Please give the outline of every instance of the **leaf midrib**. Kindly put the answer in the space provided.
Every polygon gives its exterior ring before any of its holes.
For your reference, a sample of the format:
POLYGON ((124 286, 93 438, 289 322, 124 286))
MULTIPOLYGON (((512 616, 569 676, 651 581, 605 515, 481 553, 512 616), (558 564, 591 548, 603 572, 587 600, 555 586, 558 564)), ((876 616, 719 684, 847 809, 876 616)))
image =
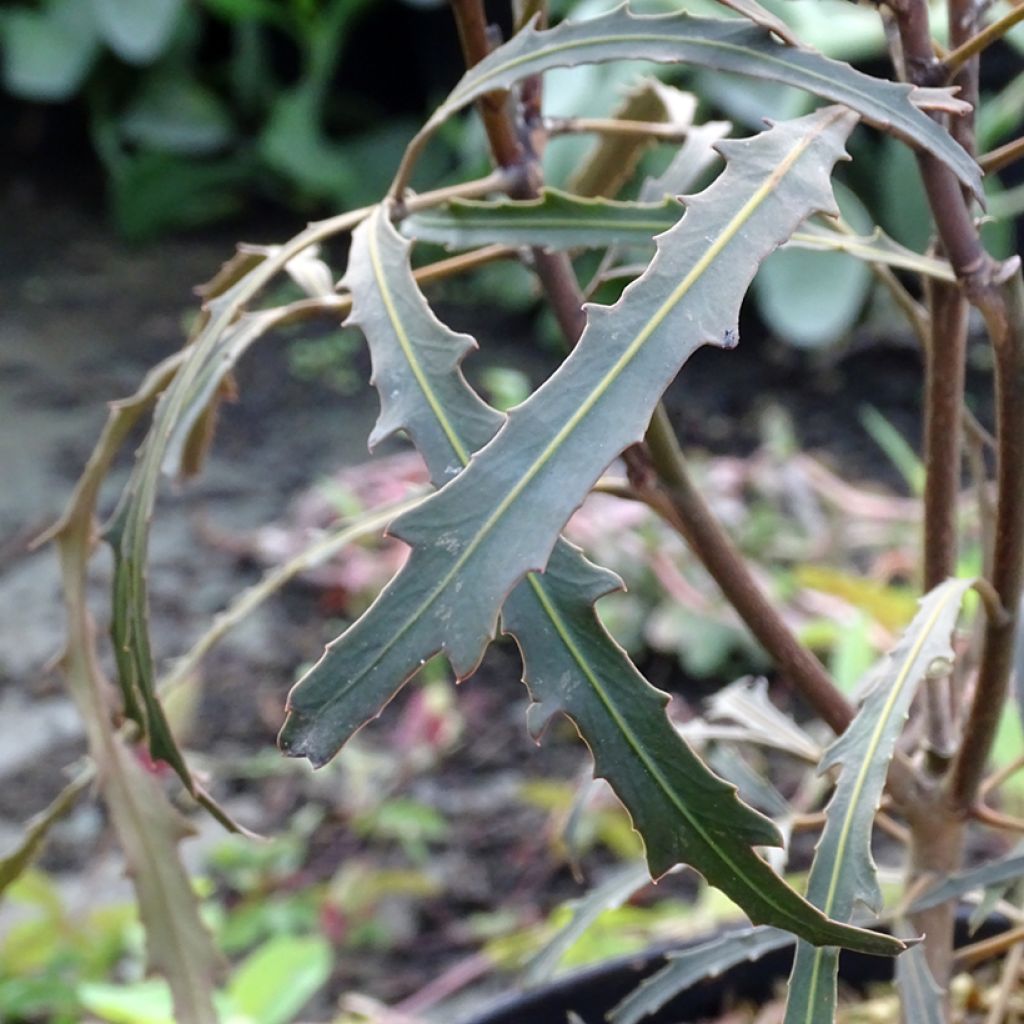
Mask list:
POLYGON ((619 359, 605 375, 583 405, 556 435, 519 482, 496 507, 444 577, 435 585, 417 609, 380 649, 378 655, 341 690, 322 706, 329 707, 335 704, 363 680, 367 674, 387 655, 447 588, 500 520, 583 417, 602 395, 651 334, 704 272, 717 255, 757 210, 765 198, 777 185, 819 135, 845 112, 837 112, 829 120, 798 140, 792 149, 734 216, 700 259, 649 321, 619 359))
MULTIPOLYGON (((486 73, 478 73, 461 91, 457 88, 430 120, 440 122, 465 105, 484 83, 518 67, 562 52, 625 42, 666 43, 666 35, 644 31, 621 31, 613 34, 550 44, 536 48, 518 56, 506 59, 486 73)), ((795 68, 812 80, 830 83, 834 81, 824 74, 804 66, 783 60, 768 52, 719 40, 689 37, 682 40, 684 44, 719 50, 748 57, 752 51, 765 62, 790 70, 795 68)), ((845 82, 838 85, 850 95, 862 97, 870 103, 888 112, 892 123, 905 121, 905 112, 845 82)), ((807 51, 779 46, 789 53, 803 53, 807 51)), ((700 19, 687 17, 691 21, 711 21, 717 23, 721 19, 700 19)), ((669 61, 648 57, 654 63, 665 63, 669 61)), ((633 15, 638 20, 653 20, 633 15)), ((804 86, 797 86, 809 92, 804 86)))
MULTIPOLYGON (((541 606, 551 621, 562 642, 591 685, 610 716, 640 760, 655 779, 671 803, 713 852, 756 897, 768 903, 782 917, 799 922, 799 916, 763 892, 749 879, 744 867, 721 848, 715 838, 678 798, 661 769, 650 757, 612 700, 568 631, 563 620, 534 573, 528 573, 527 579, 541 606)), ((465 466, 469 460, 455 427, 448 417, 417 357, 395 303, 384 273, 375 231, 376 224, 370 224, 369 253, 376 283, 396 337, 425 399, 465 466)), ((763 191, 771 189, 777 176, 782 177, 816 136, 809 135, 792 151, 728 225, 733 231, 723 233, 655 315, 657 319, 646 335, 642 332, 636 345, 641 345, 667 314, 666 306, 683 295, 745 222, 763 199, 763 191)))
MULTIPOLYGON (((938 603, 904 661, 883 707, 883 712, 868 745, 868 756, 864 758, 858 771, 855 785, 841 831, 826 898, 821 909, 827 916, 831 916, 841 873, 841 866, 849 840, 853 814, 864 786, 893 707, 908 678, 911 667, 929 638, 936 621, 945 610, 949 601, 956 598, 956 593, 951 591, 950 595, 938 603)), ((820 948, 813 951, 813 963, 805 1024, 813 1024, 814 995, 819 984, 821 963, 825 950, 820 948)))

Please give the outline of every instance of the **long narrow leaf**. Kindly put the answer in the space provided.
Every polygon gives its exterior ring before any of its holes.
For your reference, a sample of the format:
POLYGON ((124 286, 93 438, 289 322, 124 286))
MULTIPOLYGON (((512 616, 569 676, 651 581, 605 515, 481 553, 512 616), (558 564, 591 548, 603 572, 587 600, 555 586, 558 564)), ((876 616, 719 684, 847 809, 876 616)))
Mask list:
POLYGON ((559 963, 573 945, 604 912, 618 908, 640 890, 650 883, 650 877, 644 863, 628 863, 618 867, 601 883, 581 898, 570 903, 571 915, 569 920, 527 963, 524 979, 527 985, 537 985, 549 980, 559 963))
MULTIPOLYGON (((843 769, 826 813, 826 823, 816 851, 808 883, 808 898, 831 917, 849 921, 858 901, 877 912, 882 902, 871 850, 871 835, 892 755, 918 685, 935 662, 946 663, 954 657, 951 640, 964 596, 974 581, 953 579, 941 584, 922 599, 919 611, 883 667, 852 725, 825 752, 819 771, 839 766, 843 769)), ((790 981, 785 1022, 791 1024, 820 1024, 834 1019, 839 950, 813 947, 800 942, 790 981)))
POLYGON ((909 913, 916 913, 942 904, 959 897, 970 891, 1004 884, 1024 879, 1024 852, 1018 851, 991 863, 956 874, 927 891, 910 906, 909 913))
MULTIPOLYGON (((548 187, 538 199, 519 201, 504 199, 493 201, 460 200, 412 215, 401 224, 402 233, 408 237, 439 243, 456 250, 494 243, 559 250, 587 247, 602 248, 619 244, 635 246, 650 243, 654 235, 666 231, 682 219, 683 207, 671 197, 657 202, 636 202, 583 198, 548 187)), ((791 236, 784 246, 845 253, 864 262, 883 264, 945 280, 955 279, 948 261, 922 255, 896 243, 878 228, 870 237, 850 234, 810 221, 791 236)))
POLYGON ((928 965, 924 945, 917 945, 907 950, 896 961, 896 983, 901 999, 902 1019, 915 1024, 945 1024, 947 1019, 943 1004, 943 992, 934 979, 928 965))
POLYGON ((609 1024, 636 1024, 644 1018, 658 1011, 673 998, 704 979, 714 977, 744 961, 754 961, 771 952, 794 942, 793 936, 787 932, 771 927, 757 927, 739 931, 729 932, 693 948, 668 954, 668 964, 644 981, 608 1014, 609 1024))
POLYGON ((681 219, 684 210, 676 200, 666 198, 659 202, 642 203, 574 196, 549 187, 539 199, 522 201, 502 200, 492 202, 462 201, 415 214, 404 221, 401 230, 408 237, 440 243, 451 249, 466 249, 495 242, 514 246, 538 246, 553 250, 650 242, 653 236, 669 229, 681 219))
MULTIPOLYGON (((612 310, 592 309, 585 337, 557 374, 512 415, 496 437, 443 489, 390 529, 414 545, 409 562, 359 621, 337 640, 292 695, 281 743, 286 752, 322 763, 370 713, 438 650, 445 649, 460 679, 473 671, 496 628, 498 613, 508 594, 529 570, 545 565, 563 524, 614 455, 641 434, 655 401, 680 365, 700 342, 732 337, 740 300, 761 256, 782 241, 807 213, 832 207, 827 175, 855 121, 847 111, 832 109, 729 146, 731 181, 693 201, 683 225, 664 236, 650 273, 612 310)), ((748 846, 736 854, 737 802, 720 798, 733 790, 709 775, 714 785, 701 796, 711 810, 677 838, 685 862, 697 865, 710 881, 738 899, 756 920, 782 924, 819 943, 836 927, 807 917, 807 907, 748 846)), ((591 602, 611 585, 590 566, 590 580, 559 579, 553 559, 546 577, 575 593, 588 588, 591 602)), ((881 952, 893 952, 899 944, 884 937, 849 929, 839 942, 881 952)), ((451 368, 451 347, 434 355, 451 368)), ((401 308, 393 297, 389 317, 401 308)))
MULTIPOLYGON (((665 715, 666 696, 651 687, 599 622, 593 602, 619 584, 614 576, 590 564, 574 547, 560 540, 545 575, 533 574, 515 588, 503 607, 504 629, 515 636, 524 654, 525 679, 536 701, 531 716, 534 731, 559 710, 572 718, 595 756, 595 772, 606 777, 627 808, 645 843, 650 870, 657 876, 683 860, 724 885, 739 898, 755 894, 762 903, 765 893, 799 906, 799 901, 750 849, 755 845, 775 845, 780 839, 769 821, 737 801, 734 789, 712 775, 675 732, 665 715), (745 877, 732 881, 738 866, 745 877)), ((371 348, 374 382, 382 397, 382 414, 371 436, 374 443, 401 428, 414 439, 435 482, 443 483, 468 462, 470 452, 490 438, 504 418, 481 402, 464 380, 458 363, 475 344, 468 336, 455 334, 438 321, 416 287, 409 263, 409 244, 400 239, 381 209, 355 232, 346 283, 354 296, 351 322, 360 325, 371 348)), ((389 648, 370 680, 353 686, 351 677, 337 674, 330 654, 294 690, 289 701, 291 717, 281 740, 287 748, 296 734, 303 738, 305 753, 317 761, 328 759, 346 738, 390 699, 398 684, 419 667, 416 652, 389 648)))
POLYGON ((426 137, 455 112, 490 91, 509 88, 519 80, 552 68, 630 59, 642 59, 665 63, 681 63, 765 79, 796 87, 856 111, 867 122, 892 133, 943 161, 976 196, 983 197, 979 167, 945 130, 916 106, 912 87, 862 74, 847 64, 824 57, 816 51, 799 49, 776 42, 769 30, 742 20, 697 18, 685 13, 636 17, 624 5, 603 16, 579 22, 565 22, 552 29, 539 31, 530 25, 467 72, 427 124, 419 138, 426 137))
POLYGON ((189 878, 178 856, 177 843, 191 831, 186 821, 167 800, 158 782, 114 729, 105 697, 109 686, 102 676, 87 604, 87 564, 93 545, 95 499, 111 461, 137 420, 152 404, 176 366, 176 358, 152 371, 135 397, 114 407, 103 433, 65 513, 51 534, 59 553, 68 623, 68 638, 62 664, 70 692, 85 722, 90 755, 97 769, 98 785, 107 805, 134 885, 151 965, 163 973, 172 989, 176 1019, 184 1024, 217 1024, 213 1002, 213 975, 219 960, 209 935, 201 921, 189 878))

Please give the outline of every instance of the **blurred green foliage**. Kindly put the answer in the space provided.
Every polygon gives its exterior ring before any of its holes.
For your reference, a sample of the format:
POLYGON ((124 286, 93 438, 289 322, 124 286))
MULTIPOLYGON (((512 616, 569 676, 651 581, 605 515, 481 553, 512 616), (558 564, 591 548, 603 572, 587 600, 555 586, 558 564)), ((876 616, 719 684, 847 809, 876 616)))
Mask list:
POLYGON ((261 192, 299 208, 356 206, 377 199, 382 184, 368 169, 393 165, 415 125, 384 115, 371 97, 339 94, 334 81, 353 31, 375 0, 43 0, 13 5, 0 14, 4 90, 18 99, 53 104, 76 100, 84 106, 90 137, 106 172, 111 212, 118 229, 130 240, 144 240, 170 230, 207 223, 237 212, 248 197, 261 192))

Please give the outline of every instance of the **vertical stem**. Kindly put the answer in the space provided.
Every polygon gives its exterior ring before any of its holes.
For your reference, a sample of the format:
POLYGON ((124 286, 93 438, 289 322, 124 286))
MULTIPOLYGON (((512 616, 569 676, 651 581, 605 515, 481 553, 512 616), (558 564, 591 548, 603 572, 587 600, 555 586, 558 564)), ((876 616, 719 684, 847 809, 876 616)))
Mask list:
MULTIPOLYGON (((923 581, 925 591, 929 591, 955 573, 957 557, 957 513, 961 474, 963 404, 968 318, 968 305, 959 286, 935 281, 927 290, 930 330, 929 343, 926 350, 925 426, 924 553, 923 581)), ((936 776, 943 774, 954 751, 950 676, 925 679, 925 696, 929 767, 936 776)))
MULTIPOLYGON (((931 155, 916 154, 940 241, 957 275, 957 291, 937 287, 930 292, 932 329, 927 357, 926 498, 925 582, 930 587, 941 581, 955 563, 956 543, 955 502, 960 476, 960 424, 963 414, 963 373, 967 301, 999 307, 991 292, 997 266, 983 248, 971 213, 970 200, 950 170, 931 155)), ((937 782, 926 789, 917 805, 904 805, 911 831, 910 881, 928 873, 948 874, 961 866, 964 818, 937 782)), ((911 83, 919 85, 937 84, 943 68, 934 58, 926 0, 897 0, 891 4, 898 32, 899 52, 893 54, 911 83)), ((925 933, 925 954, 936 983, 947 990, 951 973, 955 907, 952 902, 931 909, 914 921, 925 933)), ((946 769, 949 709, 946 682, 926 689, 932 769, 946 769)), ((974 17, 967 10, 974 0, 949 0, 949 17, 954 32, 968 31, 974 17)), ((953 124, 951 132, 972 147, 973 125, 953 124)), ((992 737, 983 742, 982 765, 992 737)), ((993 664, 993 673, 1003 669, 993 664)))
MULTIPOLYGON (((520 166, 525 162, 525 150, 517 136, 512 118, 508 115, 509 93, 503 89, 486 94, 477 102, 494 158, 499 167, 508 169, 520 166)), ((488 55, 490 49, 485 12, 481 0, 450 0, 467 70, 488 55)))
POLYGON ((690 477, 676 437, 663 406, 659 405, 654 413, 647 436, 653 467, 675 513, 678 528, 740 616, 790 680, 795 682, 799 691, 836 733, 843 733, 852 720, 853 710, 816 657, 798 641, 782 620, 751 574, 742 555, 722 529, 690 477))
POLYGON ((1024 578, 1024 394, 1024 282, 1018 261, 1009 280, 1000 285, 1001 303, 983 307, 996 356, 997 497, 992 584, 1007 614, 1001 619, 991 617, 987 620, 979 673, 962 740, 952 771, 950 794, 955 808, 965 810, 974 802, 985 771, 986 762, 1005 703, 1012 664, 1017 621, 1024 578))

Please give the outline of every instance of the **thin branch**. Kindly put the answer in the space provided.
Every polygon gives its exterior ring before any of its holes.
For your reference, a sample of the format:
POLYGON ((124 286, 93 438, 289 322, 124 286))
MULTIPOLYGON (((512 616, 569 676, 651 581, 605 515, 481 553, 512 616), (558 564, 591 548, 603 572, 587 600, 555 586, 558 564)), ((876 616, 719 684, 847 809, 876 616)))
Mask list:
POLYGON ((955 967, 959 970, 967 969, 998 956, 1024 941, 1024 926, 1019 926, 994 937, 963 947, 955 954, 954 961, 955 967))
POLYGON ((1002 976, 996 996, 992 1002, 985 1024, 999 1024, 1008 1019, 1007 1014, 1010 1000, 1017 991, 1021 973, 1021 968, 1024 963, 1024 944, 1018 943, 1010 951, 1004 964, 1002 976))
POLYGON ((659 498, 659 490, 649 488, 652 506, 667 518, 685 538, 741 617, 796 689, 837 734, 844 732, 854 717, 853 709, 816 657, 798 641, 754 579, 743 557, 717 521, 690 477, 685 460, 663 407, 659 406, 652 419, 646 438, 653 466, 669 507, 659 498))
POLYGON ((979 788, 979 798, 984 799, 991 793, 1002 785, 1015 774, 1024 768, 1024 753, 1014 760, 1001 768, 985 779, 979 788))
POLYGON ((1024 136, 996 148, 981 156, 978 160, 981 169, 987 174, 996 172, 1000 170, 1024 156, 1024 136))
POLYGON ((661 122, 606 118, 547 117, 543 123, 548 133, 552 136, 587 133, 618 136, 633 136, 648 137, 670 142, 684 142, 690 131, 690 127, 661 122))
POLYGON ((1024 833, 1024 819, 1002 813, 982 803, 978 803, 970 808, 969 815, 972 819, 984 825, 997 830, 1024 833))
POLYGON ((1024 19, 1024 4, 1020 4, 949 52, 943 58, 942 63, 951 75, 958 71, 966 62, 1003 37, 1011 28, 1024 19))
MULTIPOLYGON (((509 93, 503 89, 484 94, 477 104, 496 164, 501 168, 510 168, 523 165, 526 158, 525 150, 517 135, 513 121, 508 115, 509 93)), ((490 53, 491 45, 488 35, 486 16, 483 5, 479 0, 450 0, 467 71, 482 60, 490 53)))

